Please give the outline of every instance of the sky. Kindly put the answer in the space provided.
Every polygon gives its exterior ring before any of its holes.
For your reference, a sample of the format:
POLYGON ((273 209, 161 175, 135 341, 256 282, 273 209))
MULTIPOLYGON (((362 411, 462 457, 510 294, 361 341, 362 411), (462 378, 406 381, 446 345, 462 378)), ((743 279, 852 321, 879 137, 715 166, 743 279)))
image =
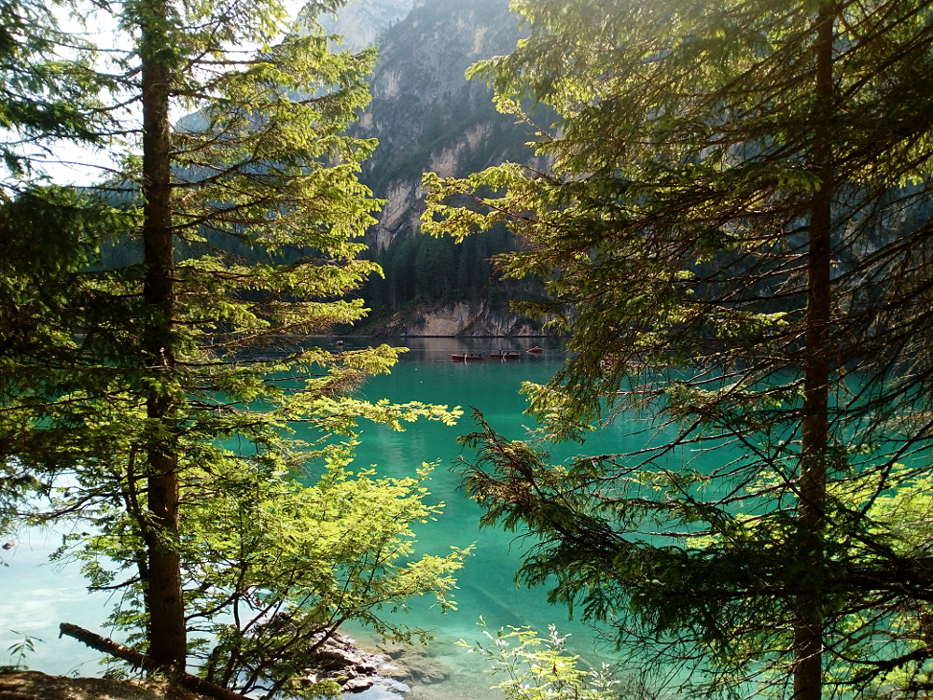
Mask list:
MULTIPOLYGON (((63 140, 54 144, 50 153, 37 153, 33 161, 36 168, 45 173, 54 183, 62 185, 89 186, 103 179, 116 165, 113 155, 122 155, 126 150, 119 145, 106 149, 94 149, 63 140)), ((132 48, 132 37, 124 31, 120 31, 112 14, 97 9, 89 3, 81 3, 80 14, 75 15, 59 5, 55 11, 57 21, 62 29, 108 51, 121 55, 132 48)), ((139 128, 141 120, 138 105, 134 105, 122 115, 128 128, 139 128)), ((288 14, 293 20, 305 4, 305 0, 284 0, 288 14)), ((173 106, 171 117, 173 123, 190 111, 181 106, 173 106)), ((107 53, 103 53, 99 68, 104 71, 112 69, 107 63, 107 53)), ((240 48, 251 50, 259 47, 248 45, 240 48)))

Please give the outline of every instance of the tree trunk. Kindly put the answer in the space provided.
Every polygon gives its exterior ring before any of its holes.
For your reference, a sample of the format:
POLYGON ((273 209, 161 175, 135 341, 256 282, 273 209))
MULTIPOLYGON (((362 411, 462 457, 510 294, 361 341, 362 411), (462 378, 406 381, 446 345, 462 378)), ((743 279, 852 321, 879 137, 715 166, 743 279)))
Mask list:
POLYGON ((165 54, 172 50, 167 37, 167 8, 165 0, 148 0, 141 5, 141 41, 143 128, 143 183, 144 213, 143 236, 146 273, 144 297, 147 307, 144 347, 147 366, 155 376, 154 386, 147 399, 147 415, 152 436, 147 446, 148 503, 153 525, 145 533, 149 559, 148 570, 147 604, 149 615, 149 654, 156 662, 184 671, 186 655, 186 634, 180 572, 180 558, 177 550, 179 493, 176 449, 173 439, 174 392, 161 383, 174 368, 172 341, 173 289, 173 241, 170 190, 169 92, 171 77, 165 54))
POLYGON ((823 643, 822 596, 818 586, 822 569, 826 490, 826 463, 829 433, 828 409, 831 351, 829 334, 831 314, 831 244, 833 183, 831 137, 828 118, 831 114, 833 91, 833 31, 834 9, 829 5, 822 5, 818 17, 816 52, 816 102, 811 166, 819 177, 820 187, 813 197, 810 213, 806 345, 804 360, 805 389, 798 515, 801 531, 802 558, 813 578, 798 599, 794 646, 794 700, 820 700, 822 692, 822 651, 823 643))

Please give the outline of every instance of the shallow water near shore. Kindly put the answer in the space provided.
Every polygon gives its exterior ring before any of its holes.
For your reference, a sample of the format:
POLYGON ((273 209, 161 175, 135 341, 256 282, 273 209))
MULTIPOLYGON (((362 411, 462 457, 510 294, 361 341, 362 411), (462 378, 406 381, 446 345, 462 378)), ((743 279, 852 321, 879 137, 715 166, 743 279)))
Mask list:
MULTIPOLYGON (((401 617, 404 622, 434 630, 434 638, 426 653, 445 666, 450 676, 441 683, 428 684, 413 683, 410 697, 426 700, 457 700, 476 697, 499 697, 488 690, 499 678, 488 673, 488 662, 458 645, 459 639, 471 644, 484 637, 478 623, 481 615, 492 633, 499 627, 532 625, 543 635, 553 623, 563 635, 569 633, 568 648, 594 665, 607 658, 595 644, 593 629, 569 618, 565 608, 547 604, 545 589, 518 588, 513 578, 528 542, 514 534, 495 529, 479 529, 480 508, 465 498, 460 486, 461 476, 457 466, 461 456, 469 458, 470 452, 457 444, 456 438, 475 429, 471 411, 475 406, 495 429, 512 439, 522 439, 535 424, 524 412, 527 403, 519 391, 522 382, 546 383, 560 367, 565 355, 562 344, 531 339, 469 339, 426 338, 406 340, 410 350, 388 376, 372 378, 360 392, 368 399, 386 397, 394 401, 416 400, 462 407, 464 414, 455 427, 421 421, 398 433, 379 426, 364 426, 355 464, 361 466, 375 465, 380 474, 395 476, 410 475, 421 462, 440 462, 429 485, 433 498, 447 504, 438 520, 417 529, 419 551, 441 554, 453 547, 476 543, 475 552, 458 576, 457 610, 442 615, 416 600, 401 617), (490 360, 488 355, 501 349, 521 352, 521 361, 490 360), (484 362, 453 362, 451 353, 484 352, 484 362), (538 356, 524 352, 528 347, 540 344, 546 350, 538 356)), ((594 435, 587 445, 562 446, 554 455, 558 459, 585 451, 625 451, 630 427, 612 426, 594 435)), ((365 644, 371 641, 365 630, 349 629, 348 633, 365 644)), ((347 339, 347 349, 354 347, 353 339, 347 339)))
MULTIPOLYGON (((442 616, 427 600, 413 601, 408 612, 399 614, 404 623, 433 630, 435 640, 424 650, 448 675, 443 681, 427 683, 413 680, 407 698, 422 700, 454 700, 498 697, 487 689, 498 680, 486 673, 486 661, 456 644, 461 639, 471 644, 483 637, 477 621, 483 616, 491 632, 499 627, 531 625, 544 635, 551 623, 563 634, 570 633, 569 648, 594 664, 603 659, 589 627, 567 619, 567 609, 546 604, 546 590, 518 588, 513 578, 526 544, 514 534, 493 529, 479 530, 480 509, 459 491, 460 475, 453 467, 464 450, 455 439, 473 430, 472 407, 478 408, 494 428, 510 438, 522 438, 534 422, 524 414, 525 400, 518 390, 523 381, 545 383, 560 366, 565 354, 560 343, 535 339, 476 339, 426 338, 393 342, 411 347, 390 375, 374 377, 359 392, 367 399, 387 398, 399 402, 414 400, 462 407, 465 413, 455 427, 420 420, 401 433, 364 423, 354 467, 374 466, 384 476, 412 475, 422 462, 439 462, 429 486, 433 501, 447 504, 438 520, 418 527, 418 551, 443 554, 451 547, 476 543, 475 553, 458 576, 457 609, 442 616), (452 362, 451 353, 484 352, 487 359, 482 362, 452 362), (489 360, 488 354, 501 349, 522 352, 520 361, 489 360), (539 355, 529 355, 523 350, 538 343, 546 349, 539 355)), ((108 634, 102 625, 112 599, 105 593, 88 595, 77 565, 53 566, 45 558, 60 541, 59 532, 35 531, 2 557, 10 566, 0 572, 0 664, 6 663, 5 650, 19 639, 9 629, 43 639, 25 662, 32 668, 59 675, 100 675, 104 670, 95 663, 99 655, 71 639, 57 639, 57 625, 64 620, 108 634)), ((586 446, 563 446, 555 458, 563 458, 579 452, 602 453, 628 451, 632 446, 631 427, 617 424, 593 434, 586 446)), ((378 642, 367 630, 351 626, 343 631, 365 646, 378 642)), ((373 339, 345 338, 345 350, 383 342, 373 339)), ((348 697, 377 700, 388 695, 377 691, 348 697)), ((337 351, 336 339, 321 339, 321 346, 337 351)))

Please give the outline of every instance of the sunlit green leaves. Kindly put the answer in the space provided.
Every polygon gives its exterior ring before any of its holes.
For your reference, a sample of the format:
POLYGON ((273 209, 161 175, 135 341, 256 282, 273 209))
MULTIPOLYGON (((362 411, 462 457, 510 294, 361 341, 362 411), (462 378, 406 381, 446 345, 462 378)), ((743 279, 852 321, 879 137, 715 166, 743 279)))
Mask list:
POLYGON ((486 627, 485 621, 481 618, 480 625, 485 639, 471 645, 460 639, 459 645, 479 654, 488 660, 490 674, 506 677, 493 687, 503 692, 508 700, 608 700, 619 696, 620 689, 616 687, 622 683, 605 664, 597 669, 583 669, 579 656, 572 656, 566 649, 566 640, 569 635, 560 636, 554 626, 550 627, 547 637, 541 637, 531 628, 501 628, 493 635, 486 627))
MULTIPOLYGON (((366 82, 376 51, 332 53, 318 25, 291 32, 283 4, 274 0, 130 2, 80 5, 75 10, 102 13, 122 33, 100 52, 74 43, 61 66, 53 52, 70 38, 57 32, 45 8, 28 2, 2 3, 0 123, 45 148, 59 135, 111 146, 115 171, 85 191, 38 187, 0 194, 0 224, 5 242, 0 257, 0 454, 4 460, 2 518, 12 517, 13 500, 29 485, 53 496, 51 513, 33 515, 87 521, 68 536, 58 557, 78 557, 91 586, 122 591, 111 620, 135 642, 151 643, 152 553, 178 552, 188 622, 206 635, 193 643, 214 681, 243 690, 293 691, 314 640, 352 618, 396 639, 423 638, 428 633, 385 620, 382 611, 405 607, 407 598, 430 594, 442 610, 454 607, 450 592, 467 549, 417 557, 410 525, 433 518, 441 506, 429 506, 425 466, 417 478, 392 480, 348 468, 361 419, 399 430, 415 419, 454 422, 460 412, 443 406, 358 399, 353 394, 368 376, 389 371, 401 350, 386 346, 342 352, 325 351, 307 338, 363 318, 367 309, 351 293, 379 267, 358 257, 366 248, 361 239, 380 204, 356 176, 377 143, 347 136, 346 129, 370 99, 366 82), (155 158, 141 131, 136 106, 152 97, 153 64, 171 101, 170 153, 159 188, 141 170, 155 158), (160 230, 168 292, 152 302, 152 221, 173 222, 160 230), (172 491, 153 479, 177 482, 181 499, 177 516, 155 494, 172 491), (274 619, 289 621, 298 633, 285 639, 269 627, 274 619), (152 212, 157 190, 167 194, 164 210, 152 212)), ((307 7, 305 15, 335 10, 343 3, 329 0, 307 7)))

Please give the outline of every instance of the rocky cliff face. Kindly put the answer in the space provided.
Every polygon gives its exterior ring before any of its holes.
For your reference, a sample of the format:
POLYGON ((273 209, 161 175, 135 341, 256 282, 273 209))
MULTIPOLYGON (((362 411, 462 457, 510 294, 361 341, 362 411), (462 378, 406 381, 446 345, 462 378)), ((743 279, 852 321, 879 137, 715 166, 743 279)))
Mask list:
POLYGON ((445 176, 461 175, 510 159, 527 159, 530 155, 523 145, 530 137, 525 126, 517 126, 511 117, 497 113, 491 101, 492 91, 481 82, 465 80, 464 71, 478 60, 512 52, 519 38, 518 19, 508 10, 508 0, 420 0, 405 18, 388 28, 380 39, 380 55, 371 80, 373 101, 360 120, 357 134, 379 138, 380 145, 373 158, 365 164, 362 178, 377 195, 388 200, 371 242, 382 251, 399 235, 420 229, 418 218, 423 210, 420 188, 421 174, 429 169, 445 176))
POLYGON ((329 34, 337 34, 343 37, 340 48, 348 49, 355 52, 377 43, 380 36, 391 26, 405 17, 412 10, 413 0, 350 0, 337 16, 325 15, 320 18, 321 23, 329 34))
POLYGON ((530 290, 528 283, 492 282, 489 258, 510 248, 515 242, 503 231, 478 236, 461 245, 419 237, 420 216, 425 207, 420 186, 423 172, 431 170, 445 176, 461 176, 507 160, 533 163, 532 153, 524 144, 532 138, 529 128, 494 110, 491 89, 480 81, 467 81, 464 72, 477 61, 511 52, 521 36, 517 20, 504 0, 353 0, 332 29, 348 36, 345 45, 357 49, 367 37, 378 37, 379 57, 370 81, 373 100, 351 131, 357 136, 378 138, 379 145, 373 157, 364 164, 361 180, 386 202, 376 225, 367 236, 371 255, 385 268, 386 280, 372 278, 362 292, 374 316, 361 332, 406 335, 539 335, 532 323, 508 313, 508 299, 530 290), (414 3, 401 20, 404 2, 414 3))
POLYGON ((492 311, 484 302, 474 306, 463 301, 438 307, 423 307, 413 312, 406 313, 398 312, 372 325, 367 332, 376 335, 410 337, 452 337, 456 336, 477 337, 542 337, 546 335, 539 326, 513 314, 492 311))

